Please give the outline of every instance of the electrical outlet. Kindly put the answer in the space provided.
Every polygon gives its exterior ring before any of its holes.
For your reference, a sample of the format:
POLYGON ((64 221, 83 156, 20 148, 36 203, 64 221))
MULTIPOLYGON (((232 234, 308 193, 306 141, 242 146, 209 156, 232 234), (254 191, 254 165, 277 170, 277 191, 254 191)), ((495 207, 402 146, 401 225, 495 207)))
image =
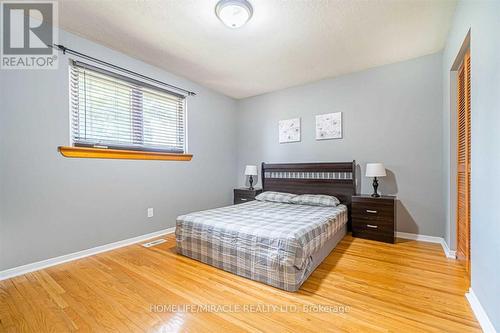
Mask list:
POLYGON ((154 209, 152 208, 148 208, 147 211, 147 217, 150 218, 154 216, 154 209))

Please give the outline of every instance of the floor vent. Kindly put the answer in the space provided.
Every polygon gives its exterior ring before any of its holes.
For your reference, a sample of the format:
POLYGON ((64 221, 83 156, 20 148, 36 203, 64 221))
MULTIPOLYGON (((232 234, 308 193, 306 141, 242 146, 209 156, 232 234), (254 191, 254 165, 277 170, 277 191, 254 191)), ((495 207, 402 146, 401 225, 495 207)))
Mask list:
POLYGON ((146 243, 142 244, 142 246, 147 248, 158 245, 159 244, 166 242, 166 240, 164 239, 159 239, 146 243))

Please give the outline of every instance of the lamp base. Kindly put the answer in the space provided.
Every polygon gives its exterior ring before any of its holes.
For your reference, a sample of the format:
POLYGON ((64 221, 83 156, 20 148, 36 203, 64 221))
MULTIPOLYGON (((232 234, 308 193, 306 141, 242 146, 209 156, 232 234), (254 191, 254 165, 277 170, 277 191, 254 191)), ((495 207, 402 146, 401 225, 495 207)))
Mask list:
POLYGON ((380 197, 380 196, 377 192, 378 186, 378 182, 377 177, 374 177, 373 182, 373 187, 374 191, 372 195, 370 196, 375 197, 380 197))
POLYGON ((249 183, 250 185, 249 190, 254 190, 253 185, 253 176, 250 175, 249 178, 249 183))

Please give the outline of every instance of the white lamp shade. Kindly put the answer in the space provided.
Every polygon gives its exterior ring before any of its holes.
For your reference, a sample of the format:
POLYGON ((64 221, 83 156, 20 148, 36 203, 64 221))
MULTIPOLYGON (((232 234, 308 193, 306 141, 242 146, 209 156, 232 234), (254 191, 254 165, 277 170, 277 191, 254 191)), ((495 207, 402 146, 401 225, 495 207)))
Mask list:
POLYGON ((386 176, 386 171, 384 165, 381 163, 367 163, 366 168, 366 177, 382 177, 386 176))
POLYGON ((247 165, 245 169, 245 175, 250 176, 256 176, 257 174, 257 167, 254 165, 247 165))

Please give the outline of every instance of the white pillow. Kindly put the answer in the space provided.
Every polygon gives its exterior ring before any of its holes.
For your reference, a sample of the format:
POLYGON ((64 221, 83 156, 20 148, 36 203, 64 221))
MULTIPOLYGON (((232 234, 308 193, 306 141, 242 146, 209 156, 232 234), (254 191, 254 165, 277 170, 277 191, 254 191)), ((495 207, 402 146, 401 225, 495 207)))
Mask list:
POLYGON ((298 195, 291 199, 291 203, 305 205, 317 206, 321 206, 334 207, 340 204, 340 201, 336 197, 327 195, 304 194, 305 195, 298 195))
POLYGON ((256 200, 283 203, 290 203, 293 198, 297 196, 298 195, 281 192, 267 191, 262 193, 255 197, 256 200))

